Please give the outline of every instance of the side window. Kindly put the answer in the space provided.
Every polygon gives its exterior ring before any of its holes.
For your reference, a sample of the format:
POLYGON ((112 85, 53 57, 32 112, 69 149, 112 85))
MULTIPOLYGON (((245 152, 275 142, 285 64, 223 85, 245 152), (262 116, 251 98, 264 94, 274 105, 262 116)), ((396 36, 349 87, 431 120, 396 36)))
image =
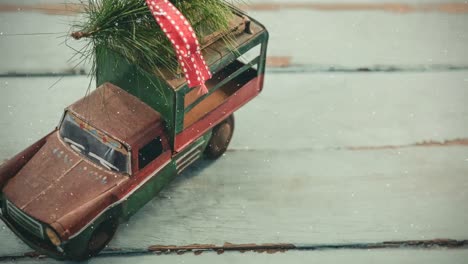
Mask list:
POLYGON ((150 142, 145 146, 140 149, 138 154, 139 158, 139 169, 143 168, 155 159, 161 154, 162 154, 163 149, 162 142, 160 137, 157 137, 150 142))

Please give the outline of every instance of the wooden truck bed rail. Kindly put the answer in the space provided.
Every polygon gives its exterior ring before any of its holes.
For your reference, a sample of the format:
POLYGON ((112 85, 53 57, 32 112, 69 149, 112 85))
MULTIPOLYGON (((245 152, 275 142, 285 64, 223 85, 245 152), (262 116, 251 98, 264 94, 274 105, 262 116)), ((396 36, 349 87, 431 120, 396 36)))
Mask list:
POLYGON ((259 63, 259 56, 246 65, 238 61, 236 61, 224 69, 226 70, 213 76, 211 80, 206 83, 209 90, 208 94, 198 97, 197 91, 195 90, 186 95, 185 100, 185 104, 190 103, 186 108, 185 106, 184 129, 188 127, 205 115, 224 103, 226 99, 234 94, 244 85, 250 80, 257 76, 257 71, 251 67, 254 65, 259 63), (194 100, 193 97, 197 99, 194 100))

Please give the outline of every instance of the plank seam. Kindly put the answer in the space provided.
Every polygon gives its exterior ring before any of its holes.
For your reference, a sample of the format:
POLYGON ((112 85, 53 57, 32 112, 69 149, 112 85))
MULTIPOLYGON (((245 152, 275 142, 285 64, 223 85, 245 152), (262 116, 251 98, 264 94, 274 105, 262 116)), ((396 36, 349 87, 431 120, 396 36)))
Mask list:
MULTIPOLYGON (((468 70, 468 65, 415 65, 413 66, 385 65, 349 67, 330 65, 299 65, 282 66, 268 66, 266 71, 270 74, 315 73, 371 73, 376 72, 391 73, 414 72, 436 72, 459 71, 464 71, 468 70)), ((47 77, 58 77, 81 76, 86 76, 90 74, 84 69, 78 69, 76 70, 68 70, 36 72, 25 72, 13 71, 0 73, 0 78, 47 77)))
MULTIPOLYGON (((151 246, 145 249, 108 248, 96 257, 136 256, 158 254, 156 255, 167 254, 175 254, 180 255, 186 253, 191 253, 198 255, 204 252, 214 252, 218 254, 231 251, 236 252, 247 252, 266 253, 270 254, 277 253, 282 253, 288 251, 313 251, 336 250, 361 250, 384 249, 455 249, 468 248, 468 240, 442 239, 434 239, 430 240, 417 240, 389 241, 369 243, 348 243, 326 244, 299 244, 283 243, 261 244, 236 244, 226 243, 222 246, 218 246, 211 244, 195 244, 184 246, 171 246, 157 245, 151 246)), ((42 259, 47 257, 35 252, 27 252, 29 253, 6 256, 0 256, 0 262, 31 258, 42 259)))

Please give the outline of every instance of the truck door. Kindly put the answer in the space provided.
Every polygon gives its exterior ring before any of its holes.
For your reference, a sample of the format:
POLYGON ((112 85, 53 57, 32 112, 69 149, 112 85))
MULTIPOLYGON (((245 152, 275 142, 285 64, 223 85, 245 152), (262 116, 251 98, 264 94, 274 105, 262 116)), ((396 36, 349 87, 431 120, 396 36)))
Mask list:
POLYGON ((171 158, 172 153, 165 135, 162 133, 155 137, 154 137, 140 147, 132 151, 133 159, 132 165, 135 172, 131 177, 130 189, 127 200, 124 206, 125 215, 130 216, 155 196, 163 187, 167 185, 176 174, 174 163, 171 158))

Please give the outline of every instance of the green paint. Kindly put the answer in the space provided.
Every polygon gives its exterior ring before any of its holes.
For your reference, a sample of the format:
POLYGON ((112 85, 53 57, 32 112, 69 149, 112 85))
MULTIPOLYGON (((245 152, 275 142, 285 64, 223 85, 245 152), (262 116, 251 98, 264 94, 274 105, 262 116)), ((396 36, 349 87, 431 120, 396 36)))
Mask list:
MULTIPOLYGON (((184 105, 185 95, 192 90, 184 83, 177 87, 171 87, 164 78, 157 74, 150 74, 142 68, 126 60, 124 56, 101 46, 96 48, 96 77, 98 86, 105 82, 110 82, 118 86, 142 100, 162 115, 165 121, 170 143, 173 144, 175 136, 183 131, 184 127, 184 116, 187 111, 184 105)), ((234 43, 235 50, 229 50, 227 46, 223 44, 222 57, 220 58, 216 57, 217 52, 212 56, 206 55, 207 63, 210 67, 211 72, 215 73, 221 71, 228 65, 257 45, 261 45, 261 49, 259 57, 251 64, 218 84, 217 89, 255 64, 258 64, 258 75, 264 74, 265 66, 268 37, 268 33, 262 24, 252 19, 252 23, 255 23, 261 30, 253 35, 245 41, 241 43, 234 43)), ((203 100, 206 96, 200 99, 190 106, 192 108, 203 100)))
POLYGON ((96 62, 97 66, 96 75, 96 80, 98 86, 106 82, 110 82, 118 86, 124 90, 137 97, 162 115, 165 123, 171 144, 173 143, 174 127, 174 112, 173 108, 175 97, 174 91, 169 86, 166 82, 162 80, 155 75, 151 75, 137 65, 131 64, 122 56, 104 47, 98 47, 96 53, 96 62))
POLYGON ((138 211, 142 207, 148 202, 155 197, 158 193, 176 177, 177 173, 177 167, 176 160, 188 152, 192 151, 194 147, 204 150, 211 136, 211 130, 206 133, 189 146, 182 152, 176 155, 165 167, 160 170, 147 182, 142 186, 134 193, 128 197, 128 199, 123 202, 121 206, 121 212, 119 215, 123 216, 124 219, 127 219, 138 211))
POLYGON ((121 208, 121 216, 127 219, 135 213, 142 207, 159 193, 173 178, 177 175, 175 169, 175 164, 173 160, 159 171, 153 176, 148 176, 152 178, 142 186, 135 192, 128 197, 128 199, 123 202, 121 208))
POLYGON ((184 107, 185 101, 185 94, 189 92, 189 88, 186 84, 184 87, 177 92, 176 91, 176 96, 175 117, 175 133, 177 134, 183 131, 184 118, 185 114, 184 110, 185 106, 184 107))

